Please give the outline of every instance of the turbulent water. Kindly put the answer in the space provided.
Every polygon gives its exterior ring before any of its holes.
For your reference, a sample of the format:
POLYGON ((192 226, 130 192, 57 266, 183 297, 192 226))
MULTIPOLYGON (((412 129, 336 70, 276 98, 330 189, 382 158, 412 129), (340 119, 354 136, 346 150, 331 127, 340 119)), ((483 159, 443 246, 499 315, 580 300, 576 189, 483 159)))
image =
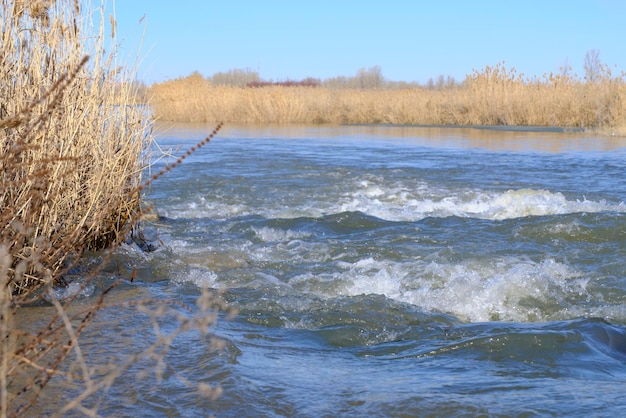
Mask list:
MULTIPOLYGON (((114 298, 166 297, 193 306, 202 288, 224 289, 227 301, 240 312, 231 320, 221 318, 214 332, 227 343, 217 355, 202 336, 192 332, 178 336, 167 355, 164 378, 135 378, 141 363, 114 383, 99 411, 104 415, 277 417, 282 416, 610 416, 626 411, 626 180, 626 141, 574 133, 429 128, 360 126, 354 127, 227 127, 209 144, 190 156, 181 166, 156 181, 146 195, 161 218, 145 231, 160 246, 149 254, 132 245, 124 246, 121 263, 138 269, 138 278, 114 291, 114 298), (200 398, 178 375, 193 381, 222 386, 224 392, 216 401, 200 398)), ((130 309, 116 312, 118 325, 88 334, 84 349, 97 358, 98 353, 123 352, 153 335, 152 323, 130 309)), ((176 126, 159 134, 158 145, 177 154, 198 142, 212 126, 176 126)))

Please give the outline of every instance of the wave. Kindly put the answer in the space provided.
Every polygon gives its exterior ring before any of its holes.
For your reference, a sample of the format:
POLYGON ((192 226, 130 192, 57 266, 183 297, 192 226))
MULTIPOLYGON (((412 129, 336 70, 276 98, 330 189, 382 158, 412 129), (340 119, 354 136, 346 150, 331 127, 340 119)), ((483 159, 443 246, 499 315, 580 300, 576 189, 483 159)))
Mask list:
POLYGON ((500 192, 490 192, 469 190, 443 191, 436 193, 428 189, 421 193, 410 192, 406 190, 385 191, 379 187, 365 184, 362 188, 352 193, 351 198, 340 206, 340 211, 358 211, 384 219, 396 221, 414 221, 429 217, 447 217, 452 216, 493 220, 502 220, 533 216, 557 215, 583 212, 592 213, 611 211, 626 212, 626 206, 623 202, 616 204, 604 201, 580 200, 568 200, 562 193, 539 189, 519 189, 500 192))
POLYGON ((491 220, 503 220, 534 216, 557 215, 576 213, 626 212, 626 205, 622 202, 617 203, 604 200, 568 199, 563 193, 540 189, 523 188, 500 191, 489 191, 469 189, 440 189, 422 183, 409 188, 402 186, 385 187, 378 182, 363 180, 348 186, 336 186, 319 194, 295 190, 290 197, 273 198, 270 193, 262 198, 253 199, 246 195, 226 195, 216 192, 209 196, 192 191, 183 199, 156 205, 163 216, 174 218, 202 218, 223 219, 255 215, 273 219, 279 218, 288 219, 303 217, 319 217, 347 212, 358 212, 387 221, 417 221, 430 217, 440 218, 453 216, 491 220), (346 187, 352 191, 346 192, 346 187))
POLYGON ((304 274, 289 281, 290 285, 312 292, 320 292, 326 297, 367 295, 372 294, 383 295, 393 300, 411 304, 427 311, 446 312, 469 322, 498 321, 531 322, 570 318, 590 313, 593 308, 592 299, 599 299, 591 295, 593 290, 588 277, 563 263, 548 259, 538 262, 516 257, 511 257, 452 262, 420 260, 409 262, 380 261, 370 258, 363 259, 354 263, 338 262, 334 273, 326 277, 304 274), (336 282, 330 287, 327 282, 336 282))

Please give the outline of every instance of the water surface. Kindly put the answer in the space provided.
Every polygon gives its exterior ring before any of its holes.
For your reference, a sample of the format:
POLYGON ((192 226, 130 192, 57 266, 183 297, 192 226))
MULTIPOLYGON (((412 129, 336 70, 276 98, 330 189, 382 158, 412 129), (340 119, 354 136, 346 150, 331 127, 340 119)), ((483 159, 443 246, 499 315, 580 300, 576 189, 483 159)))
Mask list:
MULTIPOLYGON (((189 157, 183 164, 154 183, 146 197, 161 218, 146 231, 162 245, 149 254, 132 245, 124 246, 118 274, 122 277, 135 267, 139 276, 116 290, 116 298, 166 297, 193 306, 203 287, 225 290, 225 299, 240 311, 232 321, 221 320, 215 330, 227 346, 217 354, 197 332, 180 335, 166 356, 168 368, 162 380, 134 378, 142 362, 114 384, 100 411, 108 415, 159 416, 461 416, 564 416, 617 415, 626 408, 626 308, 626 184, 624 180, 626 140, 569 133, 486 130, 467 128, 276 126, 227 126, 212 142, 189 157), (176 376, 223 387, 223 395, 216 401, 200 398, 176 376)), ((115 326, 88 335, 85 344, 96 358, 151 339, 150 321, 129 308, 115 311, 115 326)), ((159 146, 176 154, 201 140, 214 127, 199 125, 161 126, 159 146)))

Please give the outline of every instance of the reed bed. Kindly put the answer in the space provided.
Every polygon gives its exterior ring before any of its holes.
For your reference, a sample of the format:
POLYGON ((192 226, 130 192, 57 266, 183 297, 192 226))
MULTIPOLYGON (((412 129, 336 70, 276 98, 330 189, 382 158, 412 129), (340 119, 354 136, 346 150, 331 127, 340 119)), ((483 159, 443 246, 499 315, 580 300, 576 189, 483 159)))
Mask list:
POLYGON ((128 74, 117 72, 114 54, 105 55, 103 28, 95 38, 83 38, 80 17, 79 2, 61 1, 52 2, 3 2, 0 11, 2 20, 9 29, 2 32, 0 55, 0 107, 2 114, 0 120, 0 219, 5 227, 0 238, 6 243, 13 261, 9 283, 9 294, 33 293, 35 282, 57 279, 68 255, 88 249, 103 249, 119 239, 127 222, 138 209, 139 197, 137 191, 146 162, 144 158, 150 138, 144 110, 131 104, 135 93, 129 88, 120 88, 121 82, 128 74), (24 270, 26 264, 39 267, 33 271, 24 270), (36 254, 41 263, 33 263, 36 254))
MULTIPOLYGON (((105 37, 105 25, 111 25, 115 33, 115 20, 103 17, 103 7, 82 11, 81 7, 90 3, 73 0, 0 0, 0 108, 0 417, 23 416, 33 410, 43 410, 60 416, 77 412, 91 416, 97 415, 98 393, 106 390, 120 374, 140 358, 149 357, 162 364, 158 352, 165 352, 177 334, 190 329, 206 332, 217 318, 209 312, 220 299, 204 295, 199 301, 202 310, 197 316, 179 315, 177 302, 145 300, 107 304, 105 297, 120 281, 100 281, 94 296, 75 305, 74 300, 88 287, 104 264, 91 271, 76 269, 85 251, 100 251, 104 262, 137 224, 142 212, 140 197, 142 189, 161 174, 145 182, 141 176, 148 163, 148 152, 152 138, 150 119, 144 107, 136 105, 137 84, 133 82, 134 70, 117 67, 116 38, 105 37), (98 311, 123 306, 156 321, 164 315, 177 315, 181 326, 168 335, 157 335, 154 344, 132 355, 119 365, 90 365, 79 344, 80 335, 91 325, 98 311), (60 412, 37 408, 38 401, 45 398, 45 387, 52 378, 66 380, 74 395, 60 412), (29 306, 49 307, 50 317, 38 328, 19 319, 29 306), (56 290, 69 285, 67 272, 82 272, 72 291, 61 301, 56 290)), ((211 388, 203 387, 204 392, 215 395, 211 388)))
POLYGON ((514 69, 507 69, 504 62, 467 75, 465 81, 457 86, 438 89, 419 87, 400 89, 335 89, 320 87, 296 87, 270 86, 257 88, 214 85, 199 74, 151 85, 152 108, 157 119, 166 121, 195 122, 222 121, 236 123, 305 123, 360 124, 383 123, 388 124, 541 126, 583 128, 615 132, 626 134, 626 86, 624 74, 615 77, 607 67, 601 67, 598 77, 591 83, 575 76, 548 74, 528 79, 514 69))
POLYGON ((74 329, 61 304, 52 297, 51 287, 67 285, 64 275, 85 250, 103 249, 120 240, 131 219, 139 209, 139 192, 145 152, 150 140, 143 111, 132 105, 133 90, 119 87, 126 74, 115 69, 115 54, 105 54, 104 24, 94 33, 83 18, 78 1, 4 1, 0 2, 0 20, 4 23, 0 38, 0 291, 1 355, 0 376, 2 391, 1 416, 20 414, 37 399, 38 393, 55 373, 65 357, 76 345, 76 339, 100 304, 101 300, 85 311, 74 329), (13 328, 13 319, 21 306, 41 303, 45 300, 59 308, 47 327, 34 335, 13 328))

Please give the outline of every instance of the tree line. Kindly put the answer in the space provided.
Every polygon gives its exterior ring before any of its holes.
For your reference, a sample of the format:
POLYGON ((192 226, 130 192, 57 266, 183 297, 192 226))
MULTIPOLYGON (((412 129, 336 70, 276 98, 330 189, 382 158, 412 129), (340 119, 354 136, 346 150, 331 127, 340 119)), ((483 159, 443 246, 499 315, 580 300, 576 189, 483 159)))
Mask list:
POLYGON ((249 68, 243 69, 233 69, 223 72, 218 72, 207 78, 213 85, 223 85, 243 87, 288 86, 321 87, 335 89, 386 89, 415 87, 440 88, 452 87, 459 84, 453 77, 440 75, 437 79, 430 79, 425 86, 415 82, 393 81, 387 79, 384 75, 380 66, 374 66, 367 68, 361 68, 352 76, 338 76, 324 79, 309 77, 299 80, 289 79, 276 81, 262 79, 259 72, 249 68))
MULTIPOLYGON (((205 78, 214 85, 223 85, 241 87, 254 87, 281 86, 292 87, 296 86, 311 87, 321 87, 335 89, 397 89, 418 87, 435 90, 447 89, 462 86, 463 82, 456 80, 453 76, 441 74, 435 78, 431 77, 425 83, 388 80, 384 75, 380 66, 374 66, 367 68, 361 68, 352 76, 338 76, 324 79, 309 77, 299 80, 289 79, 277 81, 262 79, 259 72, 250 68, 240 69, 233 69, 223 72, 218 72, 205 78)), ((594 82, 609 69, 601 62, 599 49, 592 49, 586 52, 583 63, 584 81, 594 82)), ((574 77, 571 66, 567 58, 559 70, 561 76, 574 77)), ((193 75, 200 76, 197 72, 193 75)))

